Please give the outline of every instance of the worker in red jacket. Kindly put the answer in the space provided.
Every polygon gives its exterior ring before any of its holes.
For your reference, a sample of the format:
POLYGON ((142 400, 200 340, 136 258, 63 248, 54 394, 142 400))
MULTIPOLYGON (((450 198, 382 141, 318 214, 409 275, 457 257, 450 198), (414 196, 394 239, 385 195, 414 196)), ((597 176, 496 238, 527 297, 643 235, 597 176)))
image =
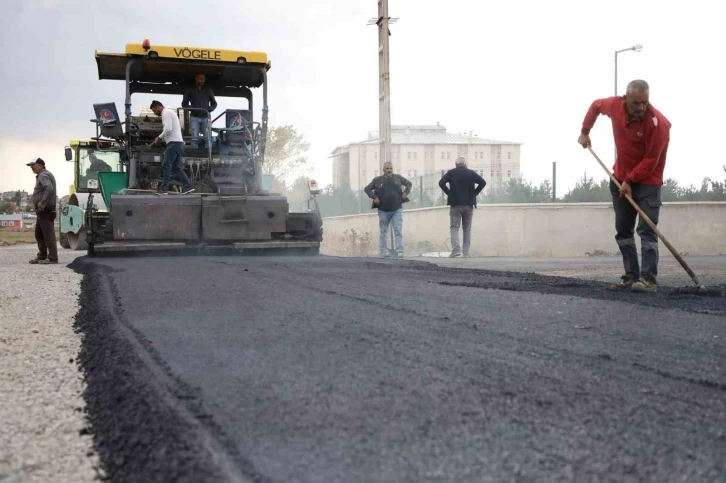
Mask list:
POLYGON ((625 96, 599 99, 592 103, 584 119, 578 142, 585 148, 591 145, 589 134, 599 114, 611 117, 617 155, 614 166, 614 177, 622 184, 620 189, 611 181, 610 186, 615 214, 616 240, 623 258, 625 273, 620 282, 611 286, 611 290, 629 290, 641 292, 651 292, 657 289, 656 283, 658 260, 658 237, 644 220, 638 220, 637 231, 641 241, 642 267, 639 267, 634 231, 638 213, 623 195, 628 194, 652 221, 657 226, 661 202, 661 193, 666 156, 670 138, 671 124, 665 116, 649 104, 649 84, 643 80, 634 80, 628 84, 625 96))

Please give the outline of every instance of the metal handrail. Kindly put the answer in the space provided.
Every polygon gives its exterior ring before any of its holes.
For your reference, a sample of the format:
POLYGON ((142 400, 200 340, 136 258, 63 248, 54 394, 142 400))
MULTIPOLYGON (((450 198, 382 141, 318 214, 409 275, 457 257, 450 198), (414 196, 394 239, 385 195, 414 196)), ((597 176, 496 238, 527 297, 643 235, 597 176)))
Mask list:
POLYGON ((212 155, 211 138, 211 126, 213 122, 211 119, 211 115, 209 111, 205 109, 201 108, 196 108, 180 107, 176 109, 178 113, 179 110, 188 111, 200 111, 206 113, 206 117, 208 122, 206 124, 206 136, 208 151, 208 156, 211 164, 212 155))

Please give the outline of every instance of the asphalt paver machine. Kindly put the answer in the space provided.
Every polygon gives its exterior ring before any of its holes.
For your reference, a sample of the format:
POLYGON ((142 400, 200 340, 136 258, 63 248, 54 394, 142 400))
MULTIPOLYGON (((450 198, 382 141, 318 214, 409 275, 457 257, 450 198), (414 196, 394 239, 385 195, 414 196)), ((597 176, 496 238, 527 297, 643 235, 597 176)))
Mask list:
POLYGON ((88 254, 149 251, 213 252, 219 249, 232 249, 242 252, 263 250, 278 253, 318 254, 322 238, 322 221, 315 198, 320 191, 314 181, 309 186, 314 209, 299 213, 290 213, 287 197, 271 192, 264 182, 263 170, 268 115, 267 92, 267 73, 271 65, 265 53, 176 46, 155 46, 145 39, 142 44, 127 44, 124 53, 95 53, 99 79, 125 82, 125 121, 120 120, 115 103, 94 104, 96 132, 92 153, 96 158, 114 156, 120 169, 101 171, 86 179, 87 204, 82 211, 83 223, 76 231, 85 233, 88 254), (189 107, 174 108, 180 120, 184 141, 183 168, 197 191, 181 195, 178 182, 172 181, 168 195, 157 195, 163 176, 162 162, 165 145, 152 143, 163 130, 161 118, 143 107, 137 116, 131 115, 132 94, 149 93, 169 107, 169 96, 175 96, 179 106, 186 89, 194 88, 194 79, 199 74, 205 75, 205 86, 212 89, 217 99, 230 98, 244 107, 212 114, 206 110, 189 107), (193 110, 207 118, 207 131, 200 134, 204 147, 193 147, 190 114, 193 110), (255 120, 252 89, 262 89, 261 120, 255 120))

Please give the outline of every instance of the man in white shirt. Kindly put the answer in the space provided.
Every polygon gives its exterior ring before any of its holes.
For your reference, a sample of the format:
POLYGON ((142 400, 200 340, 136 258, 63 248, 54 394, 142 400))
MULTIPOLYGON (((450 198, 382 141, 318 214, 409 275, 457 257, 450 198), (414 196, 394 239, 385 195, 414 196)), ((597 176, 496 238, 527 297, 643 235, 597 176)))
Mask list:
POLYGON ((164 140, 167 145, 164 155, 162 164, 163 170, 163 182, 157 194, 162 195, 168 194, 168 189, 172 175, 180 180, 183 184, 182 194, 187 194, 194 191, 190 181, 182 168, 182 155, 185 146, 180 127, 179 119, 173 110, 165 108, 161 102, 155 100, 151 102, 150 109, 158 116, 162 116, 163 132, 154 140, 154 144, 158 144, 160 140, 164 140))

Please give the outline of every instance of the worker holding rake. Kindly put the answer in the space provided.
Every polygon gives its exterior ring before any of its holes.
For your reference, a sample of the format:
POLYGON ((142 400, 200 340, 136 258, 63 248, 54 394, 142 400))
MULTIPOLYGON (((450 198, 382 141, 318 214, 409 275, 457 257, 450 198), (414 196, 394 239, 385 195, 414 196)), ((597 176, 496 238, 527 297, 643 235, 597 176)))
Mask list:
POLYGON ((628 84, 625 96, 599 99, 592 103, 584 119, 578 142, 585 148, 592 146, 589 134, 599 114, 611 117, 617 156, 613 169, 617 184, 611 179, 610 186, 615 214, 616 241, 622 255, 625 274, 620 282, 611 286, 610 290, 629 290, 639 292, 654 292, 657 288, 656 282, 659 256, 657 232, 641 217, 638 221, 637 231, 641 241, 642 267, 639 263, 634 234, 638 212, 627 198, 631 198, 653 223, 657 225, 661 204, 661 193, 666 156, 670 138, 671 122, 649 103, 649 84, 643 80, 634 80, 628 84))

